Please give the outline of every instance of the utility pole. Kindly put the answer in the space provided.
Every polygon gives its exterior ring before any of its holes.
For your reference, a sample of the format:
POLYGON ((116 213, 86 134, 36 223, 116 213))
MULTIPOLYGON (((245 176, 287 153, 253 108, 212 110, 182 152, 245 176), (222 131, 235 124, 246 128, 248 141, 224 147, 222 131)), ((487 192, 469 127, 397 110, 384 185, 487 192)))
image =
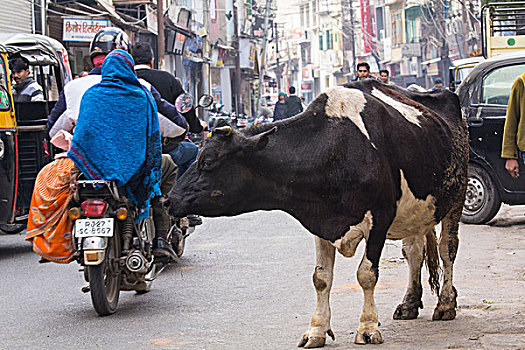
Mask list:
POLYGON ((350 71, 354 76, 354 78, 356 74, 355 70, 356 68, 356 61, 355 46, 355 42, 354 21, 353 2, 352 0, 348 0, 350 5, 350 27, 351 29, 350 34, 352 49, 352 66, 350 67, 350 71))
POLYGON ((267 0, 266 3, 265 16, 263 36, 263 44, 261 52, 261 62, 259 66, 259 84, 258 109, 260 110, 262 106, 262 100, 264 84, 265 60, 267 42, 268 26, 270 10, 272 0, 267 0))
POLYGON ((240 56, 240 42, 238 34, 239 33, 238 26, 238 21, 237 6, 233 5, 234 25, 234 41, 233 41, 236 53, 235 62, 235 109, 236 115, 241 114, 241 95, 240 91, 241 87, 241 79, 240 56))
POLYGON ((47 11, 47 7, 46 0, 42 0, 40 1, 41 11, 41 21, 42 31, 42 35, 47 35, 47 25, 46 21, 47 11))
POLYGON ((276 53, 277 73, 277 83, 278 91, 281 92, 281 76, 279 55, 279 43, 278 32, 277 23, 274 22, 275 33, 276 53))
POLYGON ((441 69, 440 70, 443 76, 442 77, 444 85, 448 85, 448 76, 447 72, 450 65, 449 50, 447 38, 446 33, 443 3, 441 0, 436 0, 437 4, 438 26, 440 28, 436 28, 438 32, 438 37, 441 32, 442 38, 442 46, 440 50, 440 55, 441 59, 439 63, 441 69))
POLYGON ((163 4, 164 0, 157 0, 157 12, 158 28, 157 47, 158 69, 163 70, 164 68, 164 58, 165 48, 164 25, 164 13, 163 4))

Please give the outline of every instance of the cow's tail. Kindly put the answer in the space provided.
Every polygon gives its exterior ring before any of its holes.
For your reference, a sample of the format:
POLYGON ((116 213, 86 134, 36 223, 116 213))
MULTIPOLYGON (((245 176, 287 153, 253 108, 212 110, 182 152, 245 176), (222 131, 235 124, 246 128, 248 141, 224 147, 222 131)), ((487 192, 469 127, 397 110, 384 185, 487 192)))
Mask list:
POLYGON ((426 235, 425 261, 429 275, 429 282, 432 292, 439 296, 440 282, 440 278, 441 270, 439 261, 438 244, 435 229, 429 231, 426 235))

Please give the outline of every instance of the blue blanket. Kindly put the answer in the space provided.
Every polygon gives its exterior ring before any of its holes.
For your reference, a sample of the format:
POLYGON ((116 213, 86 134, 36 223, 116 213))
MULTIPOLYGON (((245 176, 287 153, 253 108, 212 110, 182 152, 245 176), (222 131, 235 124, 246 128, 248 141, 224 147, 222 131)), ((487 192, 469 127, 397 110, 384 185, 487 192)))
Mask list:
POLYGON ((161 159, 161 143, 156 104, 151 94, 138 80, 135 74, 133 58, 124 50, 114 50, 105 59, 102 68, 102 81, 85 92, 81 102, 79 115, 72 142, 72 146, 68 155, 88 179, 115 180, 118 186, 124 187, 128 198, 141 208, 139 219, 146 218, 149 213, 149 200, 160 193, 161 159))

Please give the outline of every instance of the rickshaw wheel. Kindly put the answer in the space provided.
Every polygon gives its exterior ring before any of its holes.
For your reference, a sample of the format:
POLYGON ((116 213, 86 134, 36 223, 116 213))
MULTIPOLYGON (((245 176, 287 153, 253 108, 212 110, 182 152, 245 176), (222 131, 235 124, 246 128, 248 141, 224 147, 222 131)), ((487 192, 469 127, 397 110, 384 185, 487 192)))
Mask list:
POLYGON ((27 225, 23 224, 0 224, 0 230, 8 234, 15 234, 19 233, 25 229, 27 225))

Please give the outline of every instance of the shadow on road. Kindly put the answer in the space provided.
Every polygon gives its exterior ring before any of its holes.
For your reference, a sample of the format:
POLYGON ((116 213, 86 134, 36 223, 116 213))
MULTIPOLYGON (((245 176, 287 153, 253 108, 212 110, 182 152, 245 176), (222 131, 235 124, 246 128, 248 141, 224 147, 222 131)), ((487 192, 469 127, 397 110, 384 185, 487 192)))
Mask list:
POLYGON ((524 215, 519 217, 507 217, 497 218, 493 220, 489 223, 490 226, 499 227, 508 227, 512 226, 525 225, 525 219, 524 215))
POLYGON ((0 260, 13 258, 13 256, 32 253, 32 246, 24 240, 24 235, 17 234, 11 235, 0 233, 0 260))

